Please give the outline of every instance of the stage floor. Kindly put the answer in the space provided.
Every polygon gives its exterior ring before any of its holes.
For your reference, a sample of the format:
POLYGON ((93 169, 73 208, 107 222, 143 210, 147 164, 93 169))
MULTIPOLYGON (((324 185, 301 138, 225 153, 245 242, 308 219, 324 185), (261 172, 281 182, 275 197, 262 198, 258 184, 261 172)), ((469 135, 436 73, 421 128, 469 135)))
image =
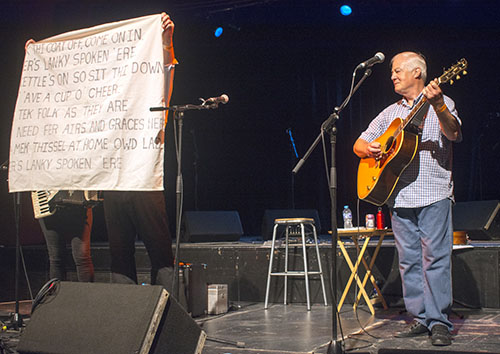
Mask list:
MULTIPOLYGON (((276 303, 271 305, 268 310, 264 310, 263 303, 237 303, 233 302, 228 313, 221 315, 205 316, 194 319, 209 336, 203 350, 202 354, 238 354, 313 353, 322 354, 328 352, 328 344, 332 337, 332 307, 314 303, 310 312, 306 310, 305 304, 297 303, 286 305, 276 303)), ((452 345, 447 347, 432 347, 429 337, 421 337, 414 339, 398 339, 393 337, 394 333, 404 328, 411 319, 401 308, 378 309, 373 317, 363 306, 355 313, 350 305, 343 307, 340 315, 342 331, 338 326, 338 340, 342 342, 347 352, 376 354, 405 353, 500 353, 500 309, 473 310, 454 307, 451 319, 455 327, 452 345)), ((0 345, 0 353, 14 353, 22 331, 9 330, 0 333, 4 352, 0 345)), ((14 310, 14 303, 0 303, 1 321, 8 322, 6 315, 14 310)), ((29 327, 29 318, 30 302, 21 302, 20 313, 25 315, 25 322, 29 327)))
MULTIPOLYGON (((273 304, 268 310, 264 310, 262 302, 242 307, 237 311, 231 312, 220 318, 198 320, 209 337, 226 339, 235 342, 244 342, 246 348, 238 348, 233 345, 224 344, 208 340, 203 354, 238 353, 327 353, 329 343, 332 337, 332 307, 315 304, 309 313, 303 304, 293 304, 289 305, 273 304)), ((350 306, 345 306, 341 312, 341 323, 342 331, 338 328, 338 340, 345 344, 345 351, 374 354, 385 352, 390 353, 397 348, 401 353, 418 352, 432 353, 441 351, 445 352, 500 353, 500 310, 475 310, 455 309, 451 317, 455 327, 452 346, 440 348, 432 346, 430 338, 402 339, 394 338, 393 334, 403 329, 412 319, 401 309, 378 310, 373 317, 366 308, 359 308, 356 314, 350 306)))

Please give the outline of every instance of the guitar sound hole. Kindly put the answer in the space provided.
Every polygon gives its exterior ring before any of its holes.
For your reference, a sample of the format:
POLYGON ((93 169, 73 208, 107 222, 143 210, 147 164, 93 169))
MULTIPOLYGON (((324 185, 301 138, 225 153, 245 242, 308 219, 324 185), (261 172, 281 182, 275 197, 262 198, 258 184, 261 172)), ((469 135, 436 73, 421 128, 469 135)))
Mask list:
POLYGON ((384 153, 388 153, 390 150, 394 142, 394 138, 392 135, 387 141, 384 148, 384 153))

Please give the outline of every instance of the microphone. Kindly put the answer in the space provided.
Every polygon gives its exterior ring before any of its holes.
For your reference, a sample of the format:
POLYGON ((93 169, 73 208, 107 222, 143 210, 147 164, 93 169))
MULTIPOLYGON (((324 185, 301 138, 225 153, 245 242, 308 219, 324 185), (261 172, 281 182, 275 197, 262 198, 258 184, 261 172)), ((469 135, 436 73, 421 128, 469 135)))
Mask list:
POLYGON ((225 94, 220 95, 222 96, 209 98, 205 100, 204 99, 202 105, 211 104, 218 104, 220 103, 225 104, 229 101, 229 97, 225 94))
POLYGON ((377 52, 373 57, 359 64, 356 68, 356 70, 367 68, 368 68, 378 63, 382 63, 385 59, 385 55, 381 52, 377 52))

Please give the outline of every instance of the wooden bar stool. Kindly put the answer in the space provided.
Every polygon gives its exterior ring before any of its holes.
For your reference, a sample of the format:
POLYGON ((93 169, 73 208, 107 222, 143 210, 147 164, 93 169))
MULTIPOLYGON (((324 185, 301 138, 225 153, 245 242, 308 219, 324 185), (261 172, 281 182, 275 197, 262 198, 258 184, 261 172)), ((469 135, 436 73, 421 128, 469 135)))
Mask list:
POLYGON ((265 309, 268 309, 268 302, 271 279, 272 276, 280 276, 284 277, 284 304, 287 305, 287 283, 288 277, 304 277, 307 303, 307 310, 310 310, 309 275, 319 275, 321 283, 324 302, 324 305, 327 306, 326 293, 320 255, 316 230, 314 223, 314 219, 310 218, 282 218, 280 219, 275 219, 272 240, 267 281, 265 300, 265 309), (302 251, 303 255, 304 270, 288 270, 289 243, 289 237, 296 229, 300 229, 302 251), (285 268, 283 272, 273 271, 273 265, 274 253, 276 246, 277 231, 280 226, 285 226, 285 268), (318 265, 318 270, 309 271, 308 266, 306 244, 306 227, 312 230, 318 265))

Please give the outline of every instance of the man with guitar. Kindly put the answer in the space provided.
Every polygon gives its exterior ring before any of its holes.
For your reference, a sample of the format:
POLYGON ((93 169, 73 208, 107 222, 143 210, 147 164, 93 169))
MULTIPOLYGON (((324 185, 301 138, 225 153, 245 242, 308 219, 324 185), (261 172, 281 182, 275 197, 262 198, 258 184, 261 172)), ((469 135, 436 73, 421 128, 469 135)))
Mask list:
MULTIPOLYGON (((452 143, 461 141, 461 124, 453 100, 444 95, 440 87, 441 78, 432 81, 426 85, 426 61, 420 53, 404 52, 396 55, 391 62, 391 77, 395 92, 401 95, 402 99, 383 110, 369 125, 356 141, 353 150, 360 159, 360 172, 363 164, 375 170, 392 161, 400 167, 400 171, 394 173, 394 185, 382 187, 388 193, 377 201, 366 199, 376 205, 387 204, 390 210, 392 227, 399 256, 399 263, 406 309, 415 318, 405 331, 397 333, 396 337, 414 337, 431 333, 432 344, 439 346, 451 345, 452 324, 447 317, 452 305, 451 258, 453 239, 451 208, 453 197, 452 162, 452 143), (380 139, 399 117, 419 117, 416 122, 407 118, 387 141, 380 139), (409 153, 408 162, 400 162, 397 153, 409 153), (415 140, 409 149, 403 139, 415 140)), ((375 176, 369 178, 381 186, 391 178, 381 174, 380 179, 375 176)), ((358 185, 358 193, 363 200, 362 193, 358 185)), ((365 190, 373 191, 369 185, 365 190)))

